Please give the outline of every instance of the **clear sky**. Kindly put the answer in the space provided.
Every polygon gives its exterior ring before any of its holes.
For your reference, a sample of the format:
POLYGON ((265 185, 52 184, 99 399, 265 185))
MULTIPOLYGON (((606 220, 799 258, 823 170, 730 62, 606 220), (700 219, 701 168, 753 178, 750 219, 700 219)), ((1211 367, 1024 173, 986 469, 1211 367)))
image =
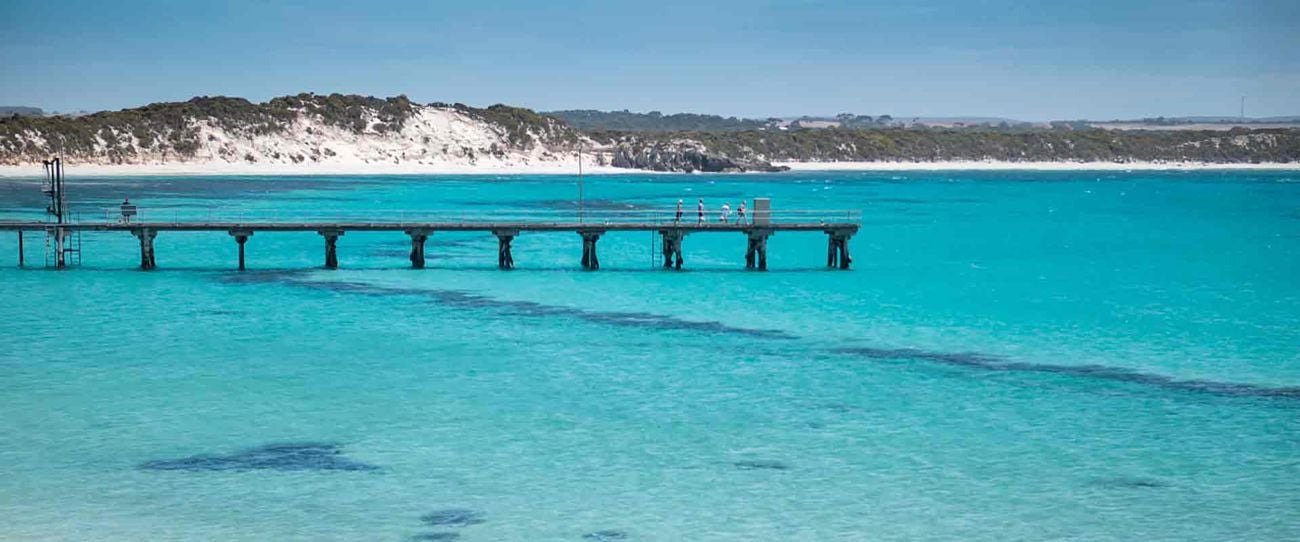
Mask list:
POLYGON ((1300 0, 1175 1, 1109 0, 1001 0, 948 2, 654 0, 645 2, 535 0, 438 2, 420 1, 106 1, 0 0, 0 105, 30 105, 58 111, 113 109, 204 95, 242 96, 256 101, 304 91, 353 93, 485 105, 501 102, 543 110, 577 108, 684 111, 760 117, 848 112, 902 116, 982 115, 1032 120, 1193 115, 1235 115, 1244 94, 1248 116, 1300 115, 1300 0))

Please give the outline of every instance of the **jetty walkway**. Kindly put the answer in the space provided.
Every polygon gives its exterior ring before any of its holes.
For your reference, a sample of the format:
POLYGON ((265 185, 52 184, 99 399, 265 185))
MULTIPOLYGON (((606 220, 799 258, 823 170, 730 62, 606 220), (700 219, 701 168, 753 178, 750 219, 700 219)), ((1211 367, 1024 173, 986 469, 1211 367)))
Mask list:
POLYGON ((0 221, 0 231, 17 232, 19 243, 19 267, 24 266, 23 232, 40 232, 46 236, 47 252, 52 252, 55 267, 65 267, 68 253, 80 252, 82 232, 127 232, 139 239, 140 269, 148 270, 156 268, 155 237, 161 233, 227 232, 238 246, 238 269, 245 269, 245 245, 255 234, 315 232, 324 239, 324 267, 338 268, 337 239, 351 231, 386 231, 402 233, 410 238, 410 263, 415 268, 425 267, 425 242, 436 232, 482 232, 496 236, 498 266, 503 269, 515 268, 511 247, 514 238, 525 233, 574 233, 581 237, 581 266, 592 271, 601 267, 596 244, 603 235, 613 232, 650 232, 657 238, 652 241, 652 258, 662 257, 664 268, 682 269, 684 237, 696 234, 741 234, 746 241, 745 260, 747 269, 763 270, 767 269, 767 239, 783 232, 824 233, 827 239, 827 266, 832 268, 850 269, 849 240, 861 227, 861 212, 840 210, 756 211, 743 222, 721 222, 717 213, 709 213, 700 222, 693 209, 679 221, 673 213, 637 211, 507 211, 485 212, 477 210, 399 211, 358 211, 328 216, 277 212, 221 212, 195 210, 167 213, 147 213, 143 209, 133 216, 123 218, 117 208, 104 210, 102 220, 50 222, 0 221), (76 236, 75 248, 68 240, 76 236))

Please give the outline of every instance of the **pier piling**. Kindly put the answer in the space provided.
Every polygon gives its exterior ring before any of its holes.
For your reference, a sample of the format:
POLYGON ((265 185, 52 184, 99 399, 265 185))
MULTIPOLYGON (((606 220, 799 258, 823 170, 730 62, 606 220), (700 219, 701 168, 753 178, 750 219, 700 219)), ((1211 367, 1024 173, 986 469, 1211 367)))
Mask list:
POLYGON ((429 230, 406 230, 405 232, 411 239, 412 247, 411 245, 410 260, 414 269, 422 269, 426 266, 425 249, 425 244, 430 234, 429 230))
POLYGON ((746 269, 767 270, 766 249, 767 238, 771 236, 773 232, 769 230, 751 230, 748 234, 748 243, 746 255, 746 269))
POLYGON ((828 240, 828 267, 846 270, 850 268, 852 260, 849 254, 848 241, 853 235, 853 230, 838 229, 836 230, 827 230, 828 240))
POLYGON ((153 241, 156 236, 157 232, 147 228, 138 228, 131 231, 140 241, 141 270, 152 270, 156 268, 156 261, 153 241))
MULTIPOLYGON (((53 227, 54 232, 55 254, 56 268, 63 269, 66 265, 66 253, 64 249, 64 245, 66 233, 64 229, 60 226, 53 227)), ((152 244, 150 241, 150 258, 152 258, 152 244)))
POLYGON ((23 230, 19 229, 17 233, 18 239, 18 264, 19 268, 24 267, 25 262, 24 247, 24 237, 23 230))
POLYGON ((326 230, 319 230, 318 233, 325 238, 325 267, 328 269, 338 269, 337 247, 336 245, 338 237, 344 234, 343 230, 337 229, 330 229, 326 230))
POLYGON ((245 244, 247 241, 254 233, 250 230, 232 230, 228 233, 236 240, 238 247, 238 269, 241 271, 245 270, 245 244))
POLYGON ((498 239, 499 244, 498 251, 498 265, 500 269, 507 270, 514 268, 514 263, 511 251, 511 245, 514 238, 518 233, 518 231, 512 230, 494 230, 493 233, 498 239))
POLYGON ((664 259, 664 268, 673 268, 680 270, 684 264, 681 245, 685 234, 682 230, 660 230, 663 241, 662 251, 664 259))
POLYGON ((590 270, 597 270, 600 266, 596 248, 598 240, 604 232, 602 231, 579 231, 583 241, 581 264, 583 268, 590 270))

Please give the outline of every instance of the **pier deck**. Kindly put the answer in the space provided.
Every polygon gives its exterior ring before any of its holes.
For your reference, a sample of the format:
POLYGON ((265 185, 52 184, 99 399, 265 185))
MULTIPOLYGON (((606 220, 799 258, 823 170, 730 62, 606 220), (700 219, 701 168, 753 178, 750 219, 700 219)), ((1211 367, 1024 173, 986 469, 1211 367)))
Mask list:
POLYGON ((432 231, 487 232, 510 230, 521 232, 635 231, 645 232, 671 230, 687 233, 722 232, 749 232, 753 230, 815 232, 831 229, 856 231, 860 227, 860 223, 840 222, 751 224, 719 223, 627 222, 623 223, 507 221, 503 222, 134 222, 129 224, 114 222, 84 222, 59 225, 45 222, 0 222, 0 231, 40 231, 57 226, 69 231, 120 231, 127 232, 144 228, 156 231, 219 231, 240 230, 274 232, 295 232, 328 230, 359 231, 400 231, 419 229, 432 231))

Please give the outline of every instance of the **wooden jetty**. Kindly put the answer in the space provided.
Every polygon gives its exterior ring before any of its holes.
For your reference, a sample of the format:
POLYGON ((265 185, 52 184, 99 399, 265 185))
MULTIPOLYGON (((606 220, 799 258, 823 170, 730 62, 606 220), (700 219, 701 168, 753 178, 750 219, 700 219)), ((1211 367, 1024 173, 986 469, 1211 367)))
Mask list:
POLYGON ((767 240, 772 235, 785 232, 822 233, 827 236, 827 266, 836 269, 850 269, 849 240, 861 227, 860 213, 853 211, 796 211, 757 213, 744 222, 700 221, 696 219, 680 220, 657 213, 622 212, 561 216, 557 214, 455 212, 439 211, 434 220, 412 220, 403 213, 373 213, 384 218, 344 218, 303 220, 286 216, 218 218, 192 217, 164 220, 118 220, 53 222, 0 222, 0 231, 16 231, 19 239, 19 266, 24 265, 22 252, 23 232, 40 232, 59 240, 80 232, 128 232, 139 240, 140 269, 149 270, 157 267, 154 238, 160 233, 199 232, 227 232, 238 246, 238 269, 245 269, 245 244, 256 234, 300 232, 315 232, 324 240, 324 267, 338 268, 338 238, 349 232, 400 232, 410 238, 410 264, 417 269, 425 266, 425 242, 436 232, 479 232, 493 234, 498 240, 498 266, 503 269, 515 268, 511 242, 523 233, 575 233, 581 238, 581 267, 591 270, 599 269, 598 240, 609 232, 651 232, 657 236, 662 248, 663 268, 681 269, 683 265, 683 240, 687 235, 710 233, 742 234, 746 241, 745 260, 747 269, 767 270, 767 240))

